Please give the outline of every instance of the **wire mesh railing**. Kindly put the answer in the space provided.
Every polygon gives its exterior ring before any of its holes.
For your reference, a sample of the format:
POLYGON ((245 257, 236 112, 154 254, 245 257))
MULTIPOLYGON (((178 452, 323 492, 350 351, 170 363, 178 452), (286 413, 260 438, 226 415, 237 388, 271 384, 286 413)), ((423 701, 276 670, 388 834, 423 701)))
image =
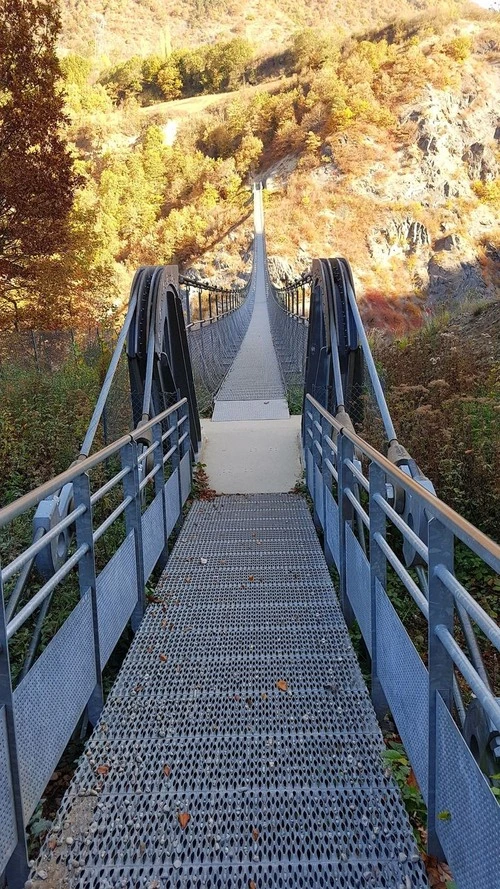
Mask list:
POLYGON ((180 276, 181 291, 187 329, 188 343, 199 411, 202 416, 210 413, 214 397, 233 362, 248 328, 254 301, 253 275, 246 288, 223 289, 180 276))
POLYGON ((268 306, 272 337, 284 381, 289 394, 298 388, 303 386, 305 370, 308 333, 308 321, 312 280, 310 276, 305 276, 282 288, 275 286, 270 280, 268 286, 268 306))

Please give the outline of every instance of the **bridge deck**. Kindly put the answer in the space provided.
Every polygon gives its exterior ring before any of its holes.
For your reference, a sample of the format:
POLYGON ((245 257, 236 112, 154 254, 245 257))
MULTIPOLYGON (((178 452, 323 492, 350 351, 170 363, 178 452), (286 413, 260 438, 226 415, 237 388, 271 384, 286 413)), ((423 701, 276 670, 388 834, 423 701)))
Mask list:
POLYGON ((266 286, 266 271, 263 226, 262 193, 258 191, 255 196, 255 229, 253 294, 248 297, 254 300, 252 315, 248 329, 238 353, 216 397, 212 420, 216 422, 223 421, 256 420, 281 420, 289 417, 285 390, 272 338, 268 312, 266 286))
POLYGON ((61 829, 49 839, 42 867, 45 887, 183 889, 260 889, 327 886, 335 889, 416 889, 427 884, 399 793, 380 760, 382 740, 364 682, 357 663, 306 503, 295 494, 224 497, 193 505, 165 571, 77 771, 62 808, 61 829))

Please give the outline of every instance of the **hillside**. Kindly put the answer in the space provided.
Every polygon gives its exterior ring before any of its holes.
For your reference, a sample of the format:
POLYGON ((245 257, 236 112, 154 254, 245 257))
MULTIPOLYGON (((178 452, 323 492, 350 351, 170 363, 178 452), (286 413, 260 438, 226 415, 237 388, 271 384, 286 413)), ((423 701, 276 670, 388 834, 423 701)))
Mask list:
MULTIPOLYGON (((454 303, 492 299, 500 286, 500 121, 496 99, 500 93, 500 15, 444 2, 429 11, 343 38, 329 32, 303 29, 286 47, 283 78, 212 96, 203 84, 214 81, 213 56, 187 48, 166 60, 148 57, 106 69, 96 83, 96 62, 70 57, 63 62, 71 124, 68 132, 85 176, 85 188, 78 194, 76 225, 90 226, 91 271, 106 283, 99 291, 112 306, 124 305, 131 271, 141 263, 175 262, 226 283, 248 270, 251 227, 248 217, 248 183, 257 176, 266 180, 268 252, 276 275, 291 278, 309 268, 313 256, 343 254, 351 260, 365 317, 370 325, 392 330, 418 326, 426 314, 454 303), (166 103, 159 100, 158 83, 167 94, 180 71, 188 88, 176 93, 189 96, 189 77, 196 64, 202 95, 166 103)), ((219 43, 219 59, 227 61, 226 45, 219 43)), ((231 70, 224 75, 228 84, 237 81, 231 70)), ((237 56, 234 71, 242 71, 237 56)))
MULTIPOLYGON (((388 21, 394 17, 395 7, 391 0, 364 0, 360 4, 349 0, 247 0, 145 0, 62 0, 63 26, 61 45, 62 50, 86 54, 93 53, 120 60, 138 54, 163 53, 170 42, 173 47, 189 46, 243 35, 258 47, 275 51, 277 46, 282 46, 299 27, 312 26, 317 28, 332 27, 339 33, 370 28, 388 21)), ((398 0, 397 15, 401 17, 434 7, 432 0, 398 0)))

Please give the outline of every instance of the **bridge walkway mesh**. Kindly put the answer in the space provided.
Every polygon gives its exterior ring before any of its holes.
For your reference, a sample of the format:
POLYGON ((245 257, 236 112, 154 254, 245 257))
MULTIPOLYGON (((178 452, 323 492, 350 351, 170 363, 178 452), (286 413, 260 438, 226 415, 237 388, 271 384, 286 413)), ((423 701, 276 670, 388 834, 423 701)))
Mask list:
POLYGON ((46 847, 44 885, 99 889, 254 889, 325 887, 337 889, 422 889, 427 883, 399 793, 381 759, 382 737, 348 634, 307 505, 298 494, 224 496, 193 506, 63 803, 58 826, 46 847))
POLYGON ((285 389, 271 333, 266 288, 266 267, 263 226, 262 192, 255 192, 255 230, 254 263, 252 290, 248 298, 253 301, 253 310, 248 329, 234 361, 216 397, 212 421, 283 419, 289 418, 285 389))

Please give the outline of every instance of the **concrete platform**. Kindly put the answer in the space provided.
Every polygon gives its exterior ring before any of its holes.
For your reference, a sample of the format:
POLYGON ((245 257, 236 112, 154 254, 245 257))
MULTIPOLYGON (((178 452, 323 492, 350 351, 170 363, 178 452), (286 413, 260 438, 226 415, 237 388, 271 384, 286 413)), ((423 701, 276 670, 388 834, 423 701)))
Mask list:
POLYGON ((290 491, 302 474, 300 451, 300 416, 292 416, 286 419, 271 420, 223 422, 206 419, 202 420, 202 444, 200 461, 205 464, 211 486, 219 493, 233 494, 240 493, 278 493, 290 491))

